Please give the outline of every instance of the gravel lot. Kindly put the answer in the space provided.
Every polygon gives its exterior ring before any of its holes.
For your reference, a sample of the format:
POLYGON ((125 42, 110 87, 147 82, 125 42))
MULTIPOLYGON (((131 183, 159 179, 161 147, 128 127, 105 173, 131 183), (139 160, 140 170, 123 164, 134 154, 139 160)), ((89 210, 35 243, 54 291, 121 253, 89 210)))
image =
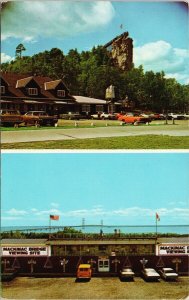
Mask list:
POLYGON ((2 283, 2 297, 5 299, 186 299, 189 294, 189 277, 180 277, 177 282, 166 282, 162 280, 159 282, 145 282, 141 277, 137 277, 131 282, 122 282, 116 277, 93 278, 88 282, 76 282, 74 278, 45 278, 19 277, 10 282, 2 283))

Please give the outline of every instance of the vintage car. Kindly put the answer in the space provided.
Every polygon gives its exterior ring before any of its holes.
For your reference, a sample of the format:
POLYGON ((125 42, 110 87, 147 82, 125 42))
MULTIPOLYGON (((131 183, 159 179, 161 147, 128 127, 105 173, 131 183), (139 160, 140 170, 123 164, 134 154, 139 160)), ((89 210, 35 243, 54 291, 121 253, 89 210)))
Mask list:
POLYGON ((171 268, 162 268, 159 272, 159 273, 163 279, 168 280, 176 280, 178 278, 178 274, 171 268))
POLYGON ((19 111, 16 110, 2 109, 0 111, 0 122, 1 126, 12 126, 17 127, 23 122, 23 118, 19 111))
POLYGON ((167 116, 168 119, 175 120, 184 120, 185 118, 184 114, 169 113, 167 116))
POLYGON ((73 120, 78 120, 82 118, 82 114, 81 116, 78 112, 67 112, 69 113, 61 114, 60 115, 60 119, 73 120))
POLYGON ((126 124, 132 124, 136 125, 140 123, 144 123, 147 124, 151 122, 151 119, 148 117, 139 116, 128 114, 124 114, 126 115, 120 115, 118 118, 118 120, 124 122, 126 124))
POLYGON ((150 120, 164 120, 165 119, 165 115, 163 114, 157 113, 153 113, 148 116, 152 119, 150 120))
POLYGON ((142 271, 142 277, 147 281, 158 281, 160 279, 160 275, 152 268, 144 268, 142 271))
POLYGON ((80 264, 77 270, 77 279, 90 279, 92 275, 92 271, 91 266, 90 264, 80 264))
POLYGON ((117 118, 116 119, 116 114, 111 113, 107 113, 103 112, 102 113, 98 113, 94 114, 91 115, 91 119, 95 119, 106 120, 116 120, 117 118))
POLYGON ((53 116, 49 116, 45 111, 30 111, 23 115, 23 121, 27 127, 27 125, 30 125, 41 126, 45 126, 49 125, 51 126, 55 126, 55 123, 56 125, 58 121, 57 117, 53 116))
POLYGON ((123 267, 120 271, 120 279, 125 280, 123 279, 128 279, 133 280, 134 276, 134 273, 131 268, 129 268, 123 267))

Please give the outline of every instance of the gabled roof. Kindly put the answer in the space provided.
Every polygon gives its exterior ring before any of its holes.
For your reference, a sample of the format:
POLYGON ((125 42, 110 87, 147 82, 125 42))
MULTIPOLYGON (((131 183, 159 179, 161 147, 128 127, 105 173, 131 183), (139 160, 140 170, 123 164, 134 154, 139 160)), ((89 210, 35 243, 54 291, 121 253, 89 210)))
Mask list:
MULTIPOLYGON (((49 88, 49 90, 45 90, 45 83, 52 83, 55 85, 54 86, 59 84, 61 82, 63 83, 67 91, 69 91, 68 90, 65 85, 61 79, 53 81, 50 77, 36 76, 29 76, 29 74, 19 74, 7 72, 3 72, 2 71, 1 76, 8 84, 8 90, 11 95, 9 96, 12 97, 18 97, 22 98, 27 99, 28 97, 23 91, 20 87, 25 87, 32 79, 37 83, 40 89, 40 94, 38 98, 40 99, 43 98, 47 100, 60 100, 60 97, 56 97, 52 92, 49 88)), ((70 95, 69 95, 65 98, 69 100, 74 100, 74 98, 70 95)), ((30 94, 29 98, 33 98, 30 94)))
POLYGON ((45 82, 44 85, 45 90, 50 90, 55 89, 62 80, 60 78, 59 80, 49 81, 50 82, 45 82))
POLYGON ((29 77, 17 80, 16 87, 17 88, 21 88, 26 86, 33 78, 33 76, 32 76, 30 77, 29 77))

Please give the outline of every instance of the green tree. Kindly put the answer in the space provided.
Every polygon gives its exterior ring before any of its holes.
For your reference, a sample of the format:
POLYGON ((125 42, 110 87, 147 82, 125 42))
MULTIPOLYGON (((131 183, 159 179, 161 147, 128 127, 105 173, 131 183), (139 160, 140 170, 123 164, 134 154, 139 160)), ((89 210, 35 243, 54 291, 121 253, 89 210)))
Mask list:
POLYGON ((16 56, 17 57, 21 58, 22 56, 22 52, 26 50, 26 49, 23 44, 19 44, 16 48, 16 54, 15 52, 16 56))

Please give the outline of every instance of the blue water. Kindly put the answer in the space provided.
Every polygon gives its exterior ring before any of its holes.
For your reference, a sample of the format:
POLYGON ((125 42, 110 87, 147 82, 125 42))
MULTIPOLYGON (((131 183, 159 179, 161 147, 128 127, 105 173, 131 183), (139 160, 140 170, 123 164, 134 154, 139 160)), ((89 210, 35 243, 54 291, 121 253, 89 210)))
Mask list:
MULTIPOLYGON (((155 233, 156 231, 156 226, 134 226, 124 225, 118 226, 92 225, 83 225, 79 226, 52 226, 51 228, 51 232, 54 232, 64 230, 65 227, 74 228, 72 229, 80 230, 84 233, 99 233, 101 229, 102 229, 104 233, 114 233, 116 228, 117 232, 119 229, 121 233, 129 233, 127 234, 134 233, 155 233)), ((157 230, 158 233, 166 233, 185 234, 189 234, 189 225, 158 225, 157 230)), ((49 232, 49 227, 47 226, 13 226, 11 227, 1 227, 1 232, 10 231, 14 231, 19 230, 17 231, 38 232, 49 232)))

